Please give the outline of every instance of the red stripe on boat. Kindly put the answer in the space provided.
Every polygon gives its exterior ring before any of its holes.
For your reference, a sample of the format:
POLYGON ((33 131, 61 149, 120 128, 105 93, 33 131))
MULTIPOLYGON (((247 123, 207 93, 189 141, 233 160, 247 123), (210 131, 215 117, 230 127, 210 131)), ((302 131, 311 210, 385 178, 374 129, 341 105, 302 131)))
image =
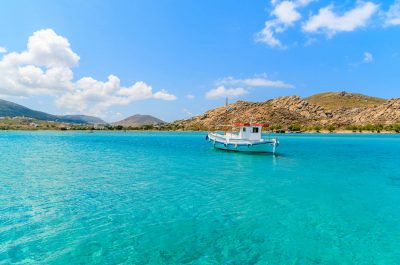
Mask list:
POLYGON ((257 126, 266 127, 270 126, 268 124, 254 123, 253 124, 247 123, 243 123, 238 122, 234 123, 234 126, 239 126, 237 127, 244 126, 257 126))

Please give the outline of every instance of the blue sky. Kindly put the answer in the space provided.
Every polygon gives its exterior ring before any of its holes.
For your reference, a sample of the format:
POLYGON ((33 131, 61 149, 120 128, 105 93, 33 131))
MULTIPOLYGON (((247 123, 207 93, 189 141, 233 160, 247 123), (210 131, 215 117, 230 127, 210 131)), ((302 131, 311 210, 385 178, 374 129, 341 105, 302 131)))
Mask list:
POLYGON ((241 100, 262 101, 279 96, 290 95, 306 96, 325 91, 349 91, 387 98, 399 97, 400 71, 400 1, 316 1, 304 0, 282 1, 189 1, 167 0, 159 1, 3 1, 0 16, 0 98, 11 100, 32 108, 56 114, 71 113, 93 114, 111 121, 138 113, 154 115, 168 121, 203 113, 209 109, 223 104, 226 95, 231 101, 241 100))

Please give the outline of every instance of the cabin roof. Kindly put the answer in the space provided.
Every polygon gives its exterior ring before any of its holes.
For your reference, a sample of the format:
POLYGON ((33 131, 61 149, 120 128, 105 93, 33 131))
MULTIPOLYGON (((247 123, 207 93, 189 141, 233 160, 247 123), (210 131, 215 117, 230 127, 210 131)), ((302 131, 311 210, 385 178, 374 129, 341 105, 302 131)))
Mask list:
POLYGON ((254 123, 242 123, 238 122, 233 124, 235 125, 233 126, 242 127, 247 126, 262 127, 268 127, 268 124, 254 123))

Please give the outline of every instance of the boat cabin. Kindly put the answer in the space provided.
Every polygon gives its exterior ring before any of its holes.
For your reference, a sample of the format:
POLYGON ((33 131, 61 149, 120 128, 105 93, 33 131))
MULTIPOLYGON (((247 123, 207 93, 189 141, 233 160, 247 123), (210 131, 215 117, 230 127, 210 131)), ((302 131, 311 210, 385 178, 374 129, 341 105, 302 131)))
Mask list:
POLYGON ((239 133, 237 134, 237 138, 240 139, 244 139, 253 141, 257 141, 262 139, 262 127, 266 125, 262 124, 241 123, 236 123, 233 125, 239 127, 239 133))

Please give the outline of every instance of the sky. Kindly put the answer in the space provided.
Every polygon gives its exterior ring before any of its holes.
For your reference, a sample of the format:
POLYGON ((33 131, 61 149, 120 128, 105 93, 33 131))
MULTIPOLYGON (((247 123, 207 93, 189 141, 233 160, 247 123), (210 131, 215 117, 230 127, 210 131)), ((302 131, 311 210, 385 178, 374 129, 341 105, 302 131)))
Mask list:
POLYGON ((108 121, 115 121, 134 114, 150 114, 167 121, 188 118, 225 103, 225 96, 232 102, 238 100, 263 101, 280 96, 295 95, 306 97, 316 93, 331 91, 347 91, 385 98, 400 97, 400 0, 377 1, 267 0, 240 1, 220 0, 189 1, 185 0, 97 1, 26 1, 2 1, 0 12, 0 98, 53 114, 83 114, 99 116, 108 121))

